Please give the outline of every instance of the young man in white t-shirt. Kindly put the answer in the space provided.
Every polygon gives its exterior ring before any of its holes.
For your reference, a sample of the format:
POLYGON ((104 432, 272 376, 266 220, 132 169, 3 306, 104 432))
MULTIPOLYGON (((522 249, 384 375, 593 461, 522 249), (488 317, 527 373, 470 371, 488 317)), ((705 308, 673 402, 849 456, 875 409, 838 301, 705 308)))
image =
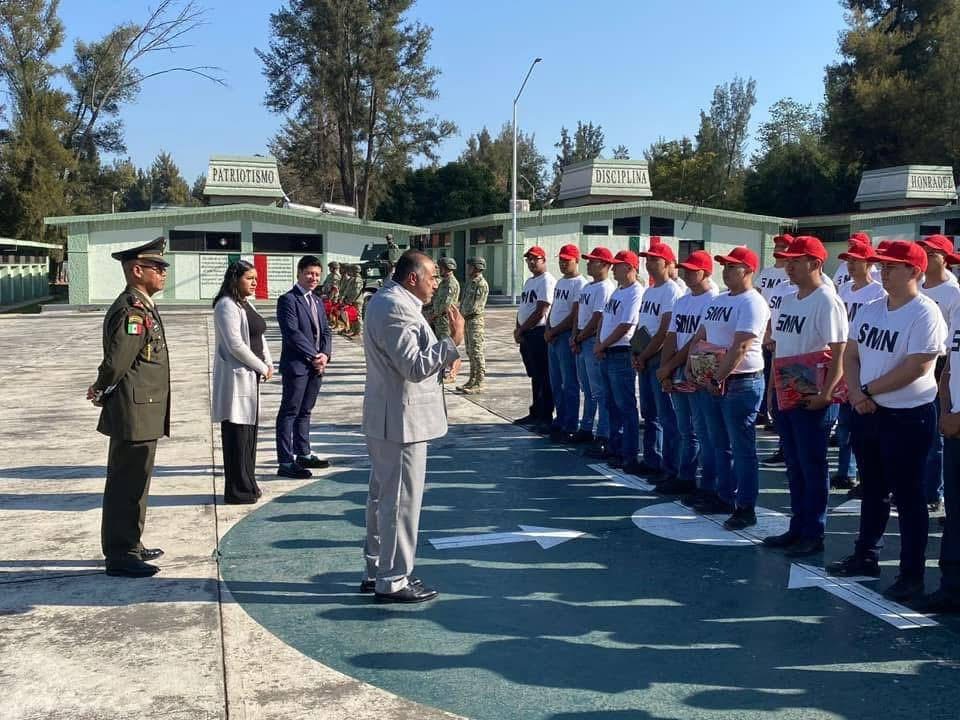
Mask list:
MULTIPOLYGON (((833 285, 838 292, 840 287, 846 283, 851 281, 853 276, 848 267, 848 262, 844 257, 845 253, 839 255, 840 262, 833 276, 833 285)), ((848 251, 854 249, 855 246, 865 246, 872 251, 872 241, 869 235, 864 232, 855 232, 848 239, 848 251)), ((880 275, 879 268, 872 264, 870 270, 872 277, 875 282, 880 283, 880 275)))
POLYGON ((588 282, 579 272, 580 249, 575 245, 567 244, 560 249, 558 257, 559 266, 562 276, 556 282, 544 337, 548 350, 548 362, 550 385, 556 413, 550 435, 551 441, 569 444, 575 443, 580 404, 580 388, 575 357, 570 342, 578 318, 578 303, 580 291, 588 282))
POLYGON ((759 469, 756 451, 756 434, 754 425, 764 388, 761 342, 770 314, 762 296, 753 288, 753 277, 759 263, 756 254, 746 246, 734 247, 727 255, 713 258, 723 265, 723 281, 730 291, 719 295, 704 311, 694 342, 702 340, 725 350, 712 381, 705 386, 710 395, 708 429, 717 453, 717 498, 694 507, 698 510, 709 514, 732 513, 723 526, 730 530, 740 530, 756 524, 755 506, 759 491, 759 469))
POLYGON ((937 306, 918 291, 920 279, 928 264, 923 247, 913 242, 893 242, 877 259, 881 262, 883 285, 889 296, 860 308, 850 328, 850 338, 844 354, 844 372, 854 413, 852 431, 863 487, 859 533, 853 554, 828 566, 830 573, 847 576, 879 575, 879 549, 890 513, 890 495, 892 491, 899 515, 900 543, 899 576, 884 594, 897 601, 909 601, 922 593, 929 520, 923 485, 925 461, 934 438, 936 412, 932 404, 938 391, 933 369, 937 357, 945 351, 947 329, 937 306))
POLYGON ((689 353, 692 339, 699 328, 703 312, 719 293, 710 280, 713 270, 713 260, 706 251, 699 250, 691 253, 687 259, 679 264, 688 292, 676 301, 661 355, 661 363, 656 375, 663 392, 668 394, 674 408, 680 440, 679 468, 676 479, 659 484, 657 488, 659 492, 674 494, 686 494, 683 503, 691 506, 696 502, 714 497, 716 492, 716 464, 714 451, 706 425, 706 413, 702 405, 709 400, 705 390, 677 391, 674 381, 683 382, 683 370, 689 353), (697 475, 698 465, 702 470, 699 481, 697 475))
MULTIPOLYGON (((960 311, 960 289, 953 274, 949 270, 950 265, 960 264, 960 258, 954 254, 952 241, 943 235, 932 235, 918 241, 926 253, 928 261, 928 266, 920 291, 937 304, 945 321, 949 325, 954 314, 960 311)), ((934 512, 941 510, 943 497, 943 447, 942 438, 937 435, 927 460, 925 492, 929 510, 934 512)), ((939 380, 945 361, 945 356, 937 359, 934 376, 939 380)))
POLYGON ((683 288, 669 277, 671 270, 677 263, 671 246, 661 242, 651 245, 649 250, 640 254, 646 261, 646 270, 652 286, 644 290, 639 316, 637 332, 634 336, 632 362, 638 374, 641 412, 644 420, 643 439, 643 455, 639 472, 655 482, 668 482, 678 476, 680 445, 675 413, 669 397, 662 389, 656 374, 660 365, 660 352, 669 329, 674 304, 683 294, 683 288), (638 344, 638 338, 643 338, 645 344, 638 344))
POLYGON ((925 612, 946 613, 960 613, 960 311, 952 315, 947 344, 947 359, 940 378, 938 397, 940 418, 939 430, 943 438, 944 483, 945 513, 943 534, 941 539, 939 563, 941 578, 939 589, 924 598, 918 608, 925 612))
POLYGON ((633 251, 622 250, 615 255, 613 268, 618 287, 611 295, 604 307, 597 342, 594 346, 594 355, 599 361, 608 410, 610 435, 607 463, 612 467, 619 468, 630 474, 638 474, 639 417, 636 390, 636 374, 632 366, 630 341, 636 329, 643 290, 637 280, 639 259, 633 251))
POLYGON ((774 342, 772 382, 767 386, 768 402, 779 384, 777 366, 792 361, 809 366, 808 356, 829 351, 831 356, 822 385, 817 392, 802 399, 797 407, 784 408, 778 404, 777 426, 782 440, 786 463, 792 515, 789 528, 785 533, 764 538, 764 545, 784 549, 788 557, 804 557, 822 552, 830 484, 827 455, 833 393, 842 376, 842 357, 848 330, 845 307, 837 295, 823 287, 822 268, 828 254, 820 240, 812 236, 798 236, 786 250, 775 254, 787 261, 786 271, 798 291, 783 298, 772 333, 774 342))
POLYGON ((531 381, 532 399, 528 415, 515 421, 518 425, 531 426, 537 431, 544 434, 550 432, 553 415, 553 400, 550 388, 546 341, 544 337, 550 305, 553 299, 555 279, 546 269, 546 254, 542 247, 534 246, 523 255, 531 275, 524 283, 513 338, 518 345, 526 372, 531 381))
POLYGON ((582 256, 587 262, 587 272, 593 281, 581 289, 578 304, 577 332, 571 338, 571 346, 576 356, 581 389, 583 396, 583 410, 577 437, 578 442, 594 441, 586 453, 589 457, 603 459, 607 456, 609 441, 609 417, 604 386, 600 376, 600 363, 593 352, 602 317, 604 307, 617 286, 616 282, 609 277, 614 258, 613 252, 599 245, 590 253, 582 256))
MULTIPOLYGON (((845 253, 840 254, 839 258, 847 264, 847 270, 851 279, 838 288, 838 294, 845 307, 848 323, 853 321, 861 307, 876 300, 886 297, 882 284, 874 279, 874 250, 869 245, 851 240, 845 253)), ((850 430, 854 411, 848 402, 844 402, 839 407, 837 426, 838 452, 838 461, 837 472, 831 479, 831 487, 849 490, 848 497, 860 498, 860 488, 857 482, 858 467, 851 440, 850 430)))

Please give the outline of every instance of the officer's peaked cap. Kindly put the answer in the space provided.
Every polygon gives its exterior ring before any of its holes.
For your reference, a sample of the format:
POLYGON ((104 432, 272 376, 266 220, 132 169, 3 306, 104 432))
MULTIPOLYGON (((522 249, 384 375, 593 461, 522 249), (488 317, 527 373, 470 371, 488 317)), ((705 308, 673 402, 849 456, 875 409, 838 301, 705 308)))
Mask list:
POLYGON ((139 246, 132 248, 115 252, 111 256, 115 259, 122 262, 133 260, 148 260, 157 264, 165 266, 169 265, 168 261, 164 259, 165 237, 161 236, 149 242, 139 246))

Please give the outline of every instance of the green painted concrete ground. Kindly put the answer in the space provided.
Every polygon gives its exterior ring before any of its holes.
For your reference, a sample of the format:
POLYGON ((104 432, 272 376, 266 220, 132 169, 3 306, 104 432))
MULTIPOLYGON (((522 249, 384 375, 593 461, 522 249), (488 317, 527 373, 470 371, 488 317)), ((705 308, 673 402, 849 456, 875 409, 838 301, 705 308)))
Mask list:
MULTIPOLYGON (((946 620, 938 627, 900 631, 819 588, 787 590, 790 563, 779 554, 757 547, 721 548, 679 542, 644 533, 630 519, 636 509, 664 499, 612 483, 588 467, 585 458, 491 417, 490 424, 454 424, 449 436, 431 445, 416 573, 442 592, 438 601, 415 606, 382 605, 356 591, 360 575, 367 474, 362 437, 352 425, 314 435, 315 450, 346 453, 353 466, 270 502, 236 525, 221 542, 223 576, 233 596, 257 622, 301 652, 347 674, 410 699, 469 717, 486 719, 767 718, 907 717, 922 707, 925 717, 953 717, 960 702, 960 622, 946 620), (437 550, 428 542, 432 538, 515 531, 519 524, 573 530, 586 534, 547 550, 532 542, 437 550)), ((853 545, 856 515, 829 519, 827 561, 846 554, 853 545)), ((765 472, 761 505, 781 512, 788 501, 783 472, 765 472)), ((880 590, 892 581, 896 567, 889 566, 873 586, 880 590)), ((897 557, 895 519, 884 556, 897 557)), ((933 537, 927 557, 935 557, 939 543, 933 537)), ((934 587, 938 573, 930 567, 927 585, 934 587)))

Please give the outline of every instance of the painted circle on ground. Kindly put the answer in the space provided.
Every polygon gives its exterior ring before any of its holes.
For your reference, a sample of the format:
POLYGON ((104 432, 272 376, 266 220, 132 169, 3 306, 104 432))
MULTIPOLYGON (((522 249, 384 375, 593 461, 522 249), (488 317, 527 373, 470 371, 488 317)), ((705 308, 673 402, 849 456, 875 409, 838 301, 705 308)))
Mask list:
POLYGON ((757 525, 741 531, 728 531, 723 526, 723 521, 727 519, 728 515, 702 515, 676 502, 650 505, 639 509, 633 515, 633 522, 639 528, 658 537, 688 543, 704 545, 734 547, 751 547, 760 543, 765 536, 782 534, 789 529, 789 517, 782 513, 760 507, 756 507, 757 525))

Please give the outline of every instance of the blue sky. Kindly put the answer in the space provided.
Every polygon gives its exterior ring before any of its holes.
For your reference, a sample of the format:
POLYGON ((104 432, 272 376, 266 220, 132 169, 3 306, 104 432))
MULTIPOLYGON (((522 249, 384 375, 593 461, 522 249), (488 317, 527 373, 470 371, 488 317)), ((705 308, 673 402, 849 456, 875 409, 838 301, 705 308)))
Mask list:
MULTIPOLYGON (((822 102, 824 66, 836 60, 838 35, 845 25, 839 0, 808 0, 802 3, 755 0, 669 2, 665 0, 509 1, 419 0, 411 16, 435 28, 430 61, 441 69, 438 100, 430 105, 431 111, 456 123, 461 132, 441 147, 442 161, 456 160, 470 134, 485 125, 494 131, 511 118, 512 100, 533 57, 542 56, 519 104, 519 126, 523 132, 535 132, 538 147, 552 161, 561 126, 574 127, 578 119, 603 125, 608 148, 624 143, 635 158, 658 137, 672 138, 696 132, 700 109, 708 106, 714 86, 738 76, 756 78, 758 99, 750 129, 765 119, 768 107, 784 95, 815 104, 822 102)), ((137 103, 123 111, 129 155, 138 166, 147 166, 161 149, 171 153, 189 182, 205 171, 209 154, 260 154, 283 121, 262 105, 266 86, 254 48, 266 48, 269 41, 268 15, 282 5, 280 0, 202 0, 210 22, 192 37, 193 46, 162 62, 184 65, 222 66, 229 87, 224 88, 179 72, 146 82, 137 103)), ((57 61, 69 62, 74 39, 95 40, 120 21, 144 19, 152 3, 141 0, 62 0, 60 12, 68 37, 57 61)))

